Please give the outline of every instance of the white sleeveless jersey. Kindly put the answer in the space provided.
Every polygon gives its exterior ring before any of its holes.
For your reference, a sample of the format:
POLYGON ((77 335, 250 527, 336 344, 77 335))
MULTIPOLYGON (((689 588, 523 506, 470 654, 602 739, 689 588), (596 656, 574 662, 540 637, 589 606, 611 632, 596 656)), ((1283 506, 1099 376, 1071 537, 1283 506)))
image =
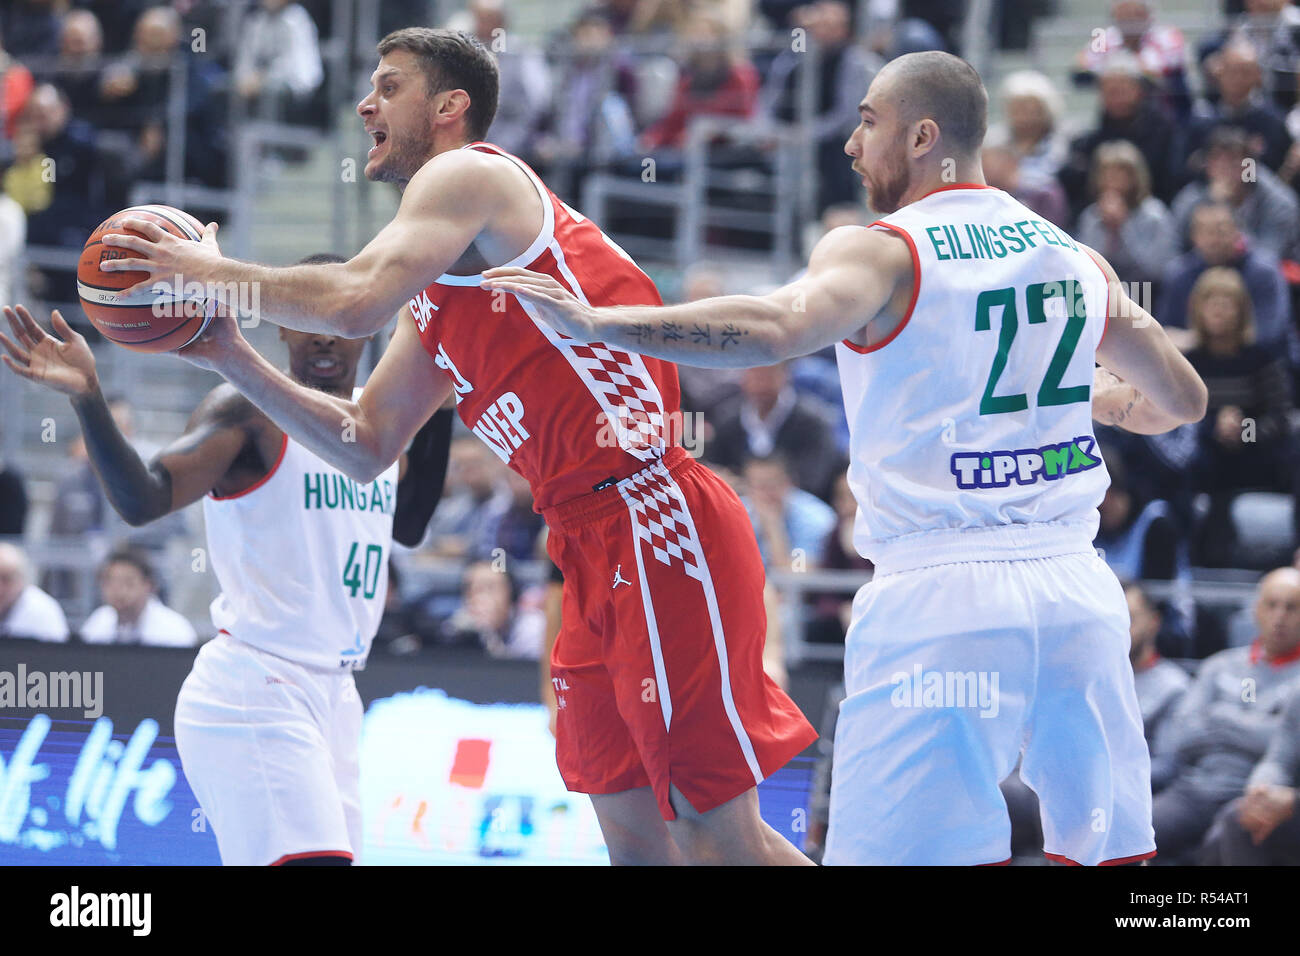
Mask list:
POLYGON ((210 607, 216 629, 275 655, 312 666, 334 669, 363 667, 384 609, 398 479, 397 462, 369 484, 357 483, 285 435, 279 459, 266 478, 238 495, 203 499, 210 559, 222 591, 210 607))
POLYGON ((1099 264, 1072 239, 1000 189, 962 184, 934 192, 871 225, 903 236, 913 255, 914 291, 909 311, 895 333, 869 349, 844 341, 835 346, 851 436, 849 482, 858 504, 854 544, 864 556, 880 564, 916 566, 948 560, 1003 559, 1087 548, 1099 526, 1097 508, 1109 483, 1092 431, 1091 392, 1096 348, 1105 330, 1108 288, 1099 264))

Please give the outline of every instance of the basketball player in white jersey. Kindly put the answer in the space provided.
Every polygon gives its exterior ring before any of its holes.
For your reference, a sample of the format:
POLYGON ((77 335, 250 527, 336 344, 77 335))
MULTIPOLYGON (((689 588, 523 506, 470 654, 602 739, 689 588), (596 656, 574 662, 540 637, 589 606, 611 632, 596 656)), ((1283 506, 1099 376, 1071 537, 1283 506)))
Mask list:
POLYGON ((1154 855, 1148 756, 1128 661, 1128 615, 1121 586, 1091 546, 1108 477, 1092 436, 1092 419, 1151 434, 1203 417, 1206 388, 1160 327, 1125 294, 1109 264, 1003 192, 985 185, 978 157, 986 126, 987 96, 976 71, 946 52, 900 56, 879 72, 860 107, 861 122, 844 146, 882 218, 869 227, 839 227, 818 242, 804 277, 766 296, 727 296, 666 308, 591 308, 551 278, 517 269, 487 270, 485 285, 524 297, 560 332, 694 365, 724 367, 769 364, 835 343, 851 433, 850 484, 858 503, 856 545, 876 565, 875 579, 858 593, 846 642, 846 690, 836 734, 826 862, 837 864, 994 864, 1008 860, 1010 826, 998 785, 1023 753, 1021 776, 1040 796, 1046 851, 1055 860, 1085 864, 1133 862, 1154 855))
MULTIPOLYGON (((217 637, 203 646, 176 702, 175 729, 183 770, 216 836, 223 864, 348 865, 361 850, 358 758, 362 706, 351 673, 363 667, 384 606, 391 540, 417 545, 441 491, 451 427, 450 410, 437 413, 414 440, 409 453, 365 486, 352 481, 294 441, 229 385, 218 386, 199 404, 182 436, 146 464, 116 428, 99 387, 94 358, 85 340, 54 311, 52 337, 21 307, 4 310, 15 340, 1 334, 5 364, 19 375, 68 395, 81 424, 87 449, 111 505, 132 525, 143 524, 202 499, 210 559, 222 590, 211 606, 217 637)), ((356 366, 367 341, 283 330, 293 379, 324 392, 353 398, 356 366)), ((338 261, 336 257, 314 256, 311 261, 338 261)))

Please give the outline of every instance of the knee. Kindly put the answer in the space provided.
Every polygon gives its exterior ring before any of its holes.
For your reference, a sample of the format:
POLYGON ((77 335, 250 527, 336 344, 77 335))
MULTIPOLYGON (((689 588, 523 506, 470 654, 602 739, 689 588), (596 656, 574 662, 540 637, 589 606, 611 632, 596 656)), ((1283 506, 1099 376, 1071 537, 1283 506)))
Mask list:
POLYGON ((677 848, 666 834, 664 839, 656 839, 647 837, 629 830, 620 828, 618 832, 612 833, 606 830, 605 837, 611 865, 616 866, 650 866, 675 865, 681 862, 677 848))
POLYGON ((727 865, 731 860, 731 849, 718 835, 699 822, 679 819, 672 829, 673 839, 680 849, 686 864, 708 866, 727 865))

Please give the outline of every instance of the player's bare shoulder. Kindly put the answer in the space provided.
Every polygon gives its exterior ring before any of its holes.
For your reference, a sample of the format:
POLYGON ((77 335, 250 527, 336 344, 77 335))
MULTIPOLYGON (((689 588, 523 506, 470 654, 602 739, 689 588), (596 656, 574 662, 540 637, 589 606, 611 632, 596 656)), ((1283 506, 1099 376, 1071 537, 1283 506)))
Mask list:
POLYGON ((886 279, 911 281, 913 259, 911 251, 903 237, 891 231, 847 224, 833 229, 821 238, 813 249, 809 262, 810 271, 815 272, 823 269, 843 267, 862 270, 864 277, 870 276, 876 282, 886 279))
POLYGON ((887 338, 905 319, 915 291, 916 277, 913 254, 907 242, 899 235, 890 231, 858 226, 842 226, 828 232, 816 245, 809 259, 809 275, 833 288, 846 312, 867 317, 864 325, 848 338, 857 345, 865 347, 887 338))
POLYGON ((404 193, 402 207, 435 202, 441 205, 453 203, 467 210, 474 209, 491 212, 520 202, 534 192, 521 168, 510 160, 498 154, 472 149, 455 149, 440 154, 428 160, 412 177, 404 193))

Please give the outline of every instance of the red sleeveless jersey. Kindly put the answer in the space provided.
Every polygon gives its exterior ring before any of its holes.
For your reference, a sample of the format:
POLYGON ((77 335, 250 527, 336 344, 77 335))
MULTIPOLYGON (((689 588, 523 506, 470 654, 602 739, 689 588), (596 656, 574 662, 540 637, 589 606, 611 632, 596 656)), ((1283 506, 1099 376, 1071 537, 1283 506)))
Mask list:
MULTIPOLYGON (((480 289, 481 277, 443 274, 409 302, 423 346, 452 380, 460 418, 500 459, 529 481, 537 511, 577 497, 638 471, 667 451, 674 433, 669 426, 679 418, 680 392, 675 364, 597 343, 581 343, 538 321, 514 295, 480 289)), ((590 221, 558 199, 523 162, 489 143, 474 143, 464 147, 499 154, 515 162, 530 178, 543 201, 544 219, 540 233, 526 251, 506 265, 523 267, 554 277, 580 299, 593 305, 661 305, 656 287, 627 254, 590 221)))

